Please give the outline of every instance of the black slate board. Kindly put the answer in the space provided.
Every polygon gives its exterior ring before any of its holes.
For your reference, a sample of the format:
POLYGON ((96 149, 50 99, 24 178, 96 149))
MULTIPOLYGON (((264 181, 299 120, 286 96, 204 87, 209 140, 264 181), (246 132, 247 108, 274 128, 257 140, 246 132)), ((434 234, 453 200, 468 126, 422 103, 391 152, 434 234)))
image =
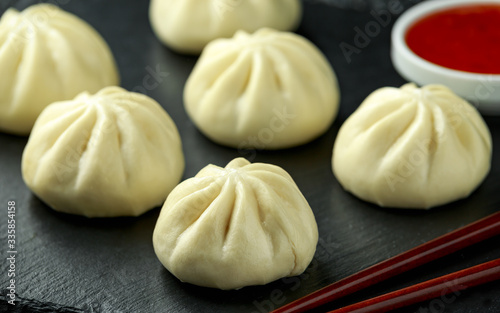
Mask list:
MULTIPOLYGON (((331 172, 331 151, 339 126, 370 92, 382 86, 399 86, 406 82, 394 71, 390 59, 390 29, 397 15, 390 15, 391 24, 382 28, 360 52, 352 55, 348 63, 339 46, 342 42, 353 44, 357 26, 361 29, 375 19, 370 10, 387 9, 387 0, 309 0, 304 2, 304 18, 298 32, 311 40, 324 52, 336 70, 342 93, 341 108, 336 122, 328 132, 312 143, 293 149, 274 152, 257 151, 243 152, 216 145, 201 135, 187 117, 182 104, 182 89, 197 58, 176 54, 161 45, 154 36, 148 22, 148 1, 126 0, 51 0, 65 9, 85 19, 105 37, 115 54, 122 76, 122 86, 130 90, 142 91, 160 102, 176 122, 183 141, 186 163, 185 179, 192 176, 209 162, 222 166, 235 157, 244 156, 253 161, 273 163, 282 167, 292 175, 313 209, 319 226, 320 240, 315 258, 303 275, 276 281, 264 286, 247 287, 237 291, 220 291, 181 283, 164 269, 153 252, 151 236, 160 209, 155 209, 138 218, 86 219, 54 212, 33 196, 23 183, 20 172, 21 154, 28 138, 0 134, 0 244, 2 257, 0 261, 0 311, 35 312, 266 312, 378 262, 497 211, 500 203, 499 183, 500 179, 500 118, 486 117, 494 142, 494 152, 491 172, 481 187, 467 199, 428 211, 406 211, 383 209, 361 201, 343 191, 331 172), (6 304, 7 272, 7 203, 10 199, 16 201, 17 248, 16 279, 16 307, 6 304), (155 68, 166 74, 160 75, 157 88, 145 89, 144 80, 155 68)), ((496 237, 315 311, 321 312, 500 257, 499 237, 496 237)), ((459 312, 500 313, 500 281, 486 285, 402 309, 397 312, 459 312)), ((38 0, 1 1, 0 14, 9 4, 21 10, 38 0)), ((419 1, 390 1, 407 8, 419 1)))

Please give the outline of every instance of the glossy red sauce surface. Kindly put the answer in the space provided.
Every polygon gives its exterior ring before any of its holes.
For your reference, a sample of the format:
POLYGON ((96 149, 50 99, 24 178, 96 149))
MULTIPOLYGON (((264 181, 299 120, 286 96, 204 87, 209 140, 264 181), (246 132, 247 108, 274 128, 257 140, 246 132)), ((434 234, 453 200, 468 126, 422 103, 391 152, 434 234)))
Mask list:
POLYGON ((433 63, 452 69, 474 73, 493 74, 500 74, 500 5, 491 4, 482 4, 478 5, 467 5, 434 13, 423 18, 411 26, 406 34, 406 41, 410 49, 419 56, 433 63))

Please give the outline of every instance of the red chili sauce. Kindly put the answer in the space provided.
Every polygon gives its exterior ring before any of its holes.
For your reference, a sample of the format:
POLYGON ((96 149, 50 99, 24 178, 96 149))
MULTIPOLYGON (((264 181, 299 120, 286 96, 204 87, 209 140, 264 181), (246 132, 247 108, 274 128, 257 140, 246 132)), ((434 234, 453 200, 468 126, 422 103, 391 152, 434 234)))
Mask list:
POLYGON ((411 26, 406 35, 406 41, 410 49, 419 56, 431 62, 444 67, 467 72, 489 74, 500 74, 500 5, 490 4, 483 4, 479 5, 467 5, 434 13, 423 18, 411 26))

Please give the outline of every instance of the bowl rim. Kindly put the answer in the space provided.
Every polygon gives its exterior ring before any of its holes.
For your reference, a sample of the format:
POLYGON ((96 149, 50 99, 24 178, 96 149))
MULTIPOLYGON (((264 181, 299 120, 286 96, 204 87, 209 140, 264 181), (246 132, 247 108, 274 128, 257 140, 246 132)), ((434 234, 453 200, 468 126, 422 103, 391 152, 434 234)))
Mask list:
POLYGON ((434 0, 422 2, 406 10, 396 21, 393 27, 391 36, 394 48, 398 53, 402 53, 408 60, 416 64, 426 70, 432 72, 437 72, 441 75, 452 79, 473 80, 483 80, 486 78, 491 82, 500 82, 500 74, 477 73, 469 72, 448 68, 429 61, 419 56, 410 49, 406 42, 405 36, 409 28, 416 22, 429 15, 452 8, 461 7, 474 6, 486 4, 495 4, 500 6, 500 0, 434 0))

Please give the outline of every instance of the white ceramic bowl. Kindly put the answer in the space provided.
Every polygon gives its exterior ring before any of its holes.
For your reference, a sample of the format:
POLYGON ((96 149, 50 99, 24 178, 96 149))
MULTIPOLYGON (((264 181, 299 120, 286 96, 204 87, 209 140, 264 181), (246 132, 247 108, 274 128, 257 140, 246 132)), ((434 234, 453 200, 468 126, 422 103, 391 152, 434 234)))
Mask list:
POLYGON ((416 22, 428 15, 441 11, 462 6, 470 5, 491 4, 500 4, 500 0, 434 0, 423 2, 409 9, 399 17, 394 26, 392 32, 392 40, 391 55, 392 61, 397 71, 406 79, 420 85, 435 84, 442 84, 450 88, 457 94, 468 100, 484 114, 500 115, 500 75, 492 74, 479 74, 450 69, 430 62, 422 58, 409 49, 406 43, 405 36, 408 29, 416 22))

